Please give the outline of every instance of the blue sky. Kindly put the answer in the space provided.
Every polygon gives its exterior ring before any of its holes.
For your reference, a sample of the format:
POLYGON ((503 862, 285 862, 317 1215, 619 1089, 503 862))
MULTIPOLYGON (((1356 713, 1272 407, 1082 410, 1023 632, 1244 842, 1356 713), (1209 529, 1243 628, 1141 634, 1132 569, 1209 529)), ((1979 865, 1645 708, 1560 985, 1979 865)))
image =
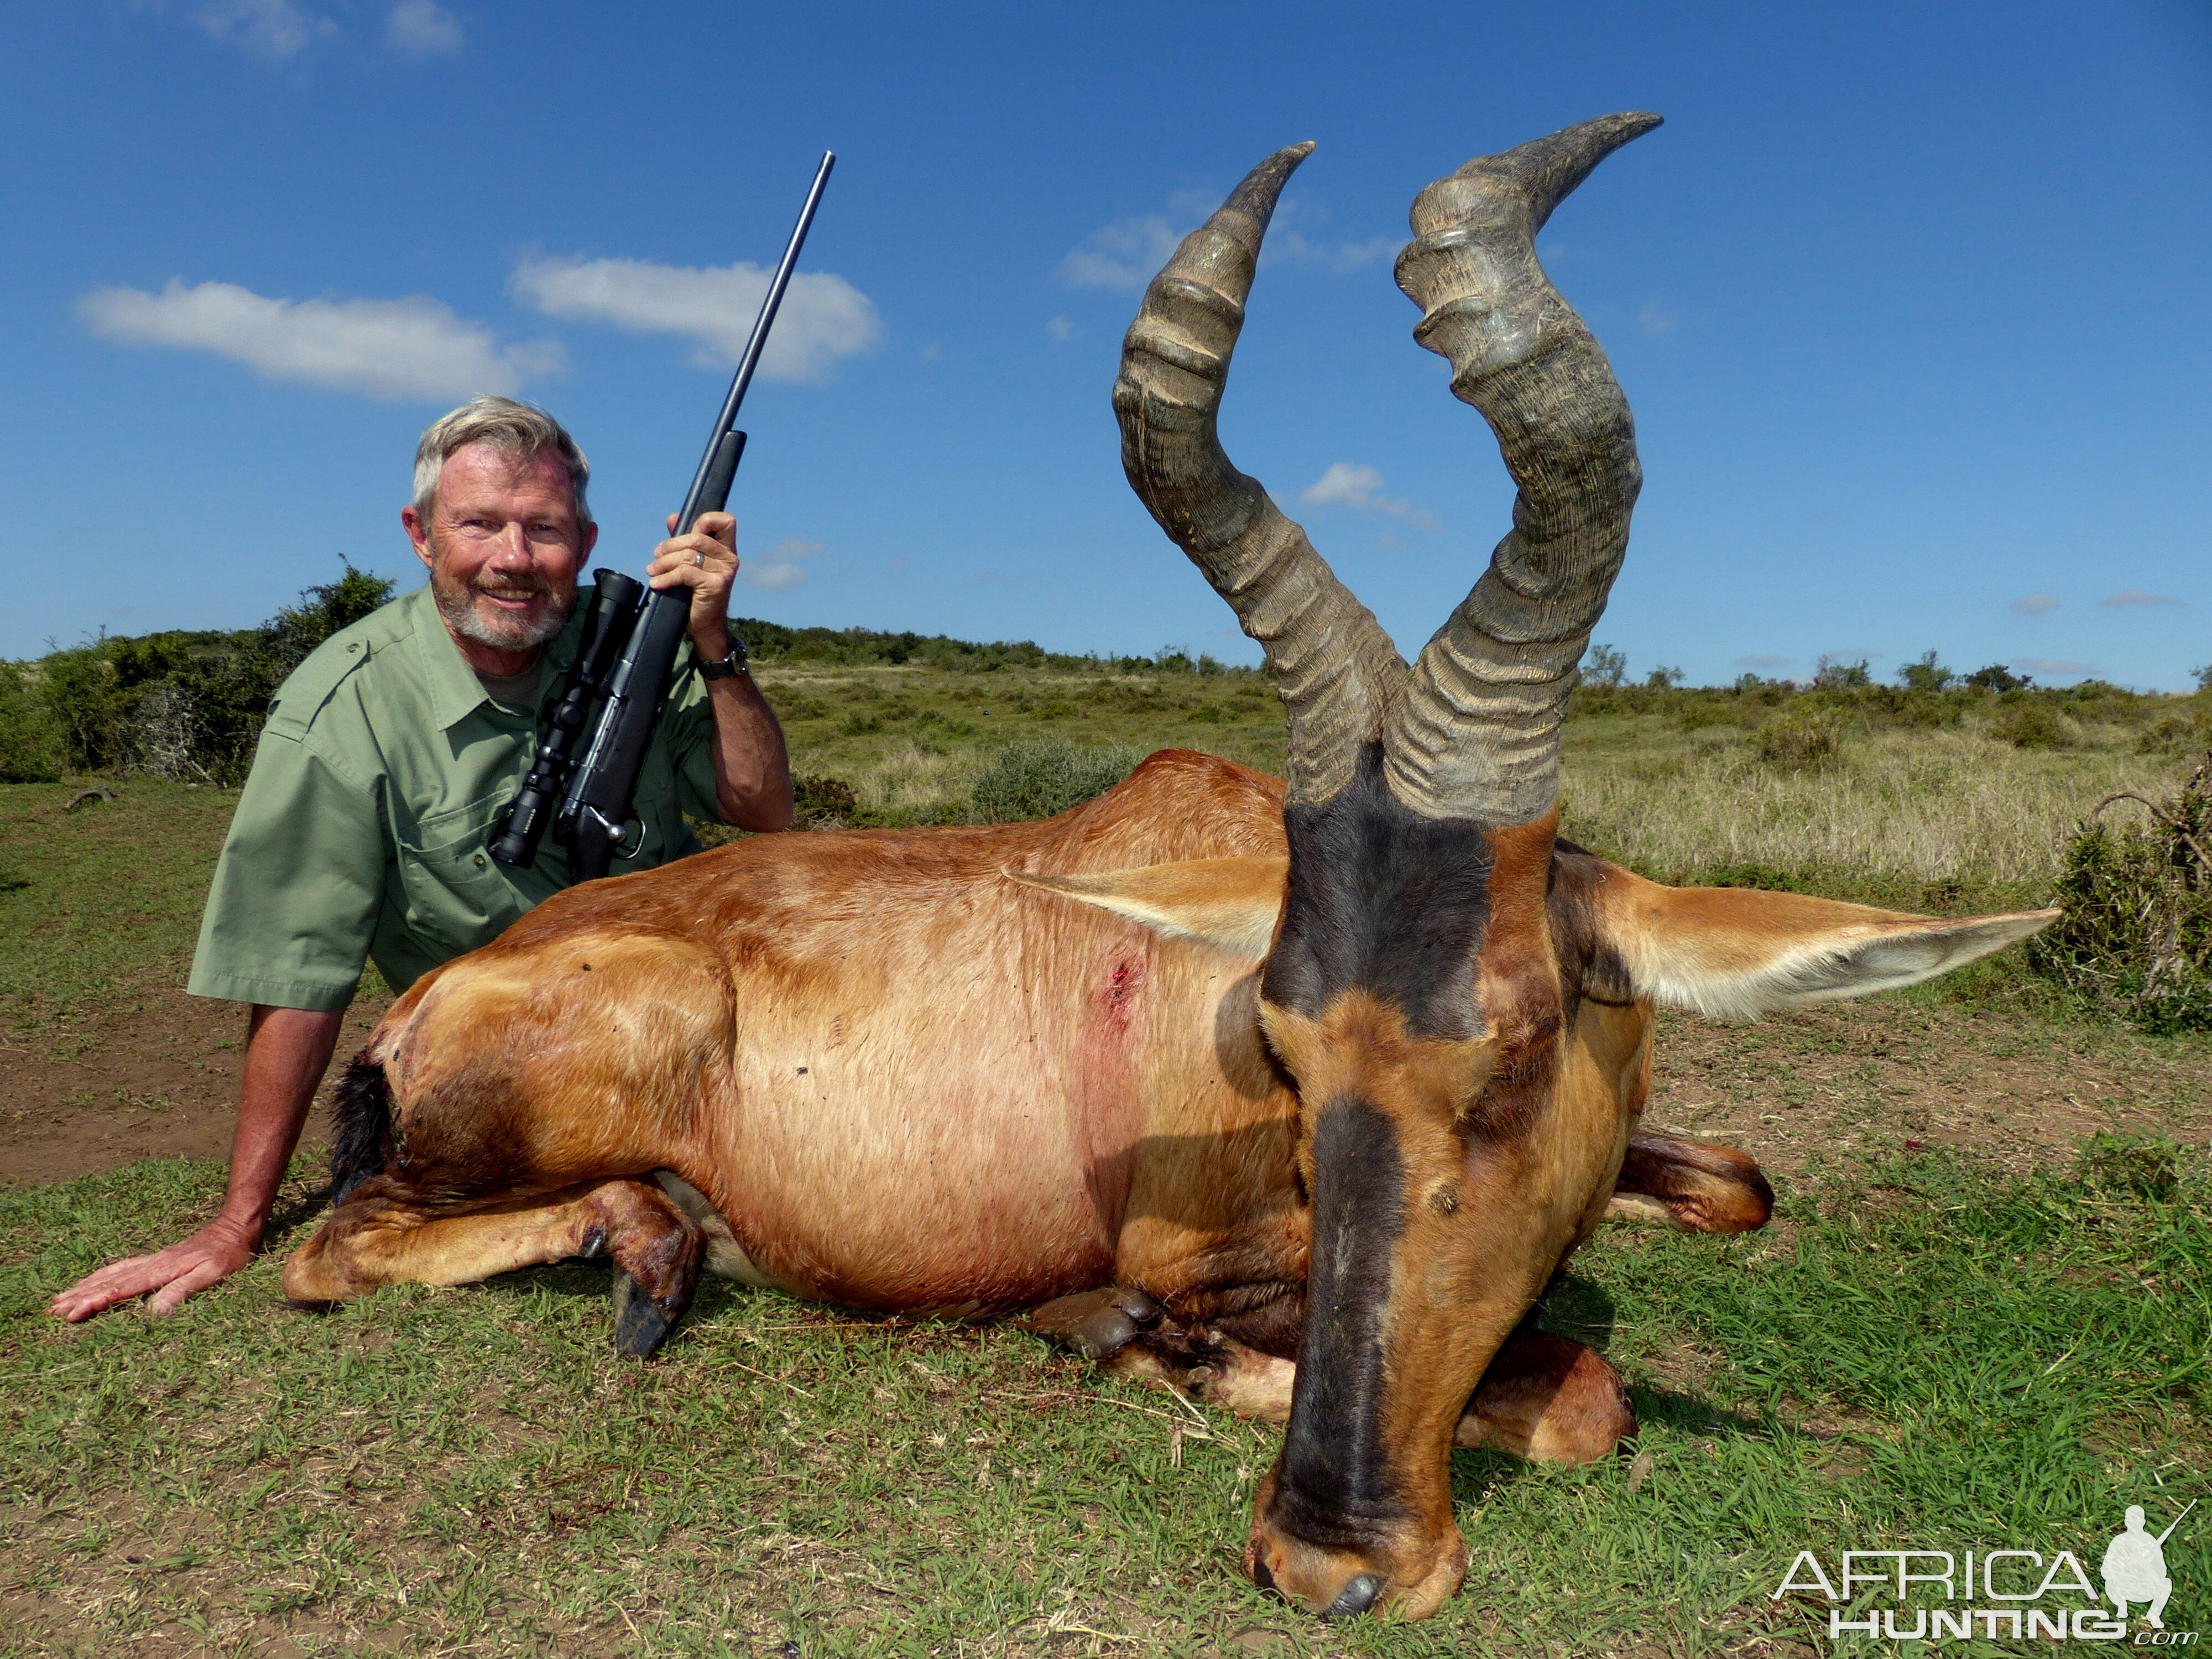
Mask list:
POLYGON ((9 11, 0 30, 9 258, 0 261, 1 657, 109 631, 249 624, 352 560, 415 583, 397 516, 421 427, 473 389, 516 391, 561 414, 593 458, 602 557, 639 563, 690 477, 755 294, 823 148, 841 155, 772 366, 745 407, 753 441, 733 499, 750 577, 737 608, 786 623, 906 628, 1109 653, 1179 645, 1254 660, 1224 608, 1148 520, 1122 480, 1108 392, 1138 288, 1181 233, 1274 147, 1317 140, 1275 223, 1222 421, 1228 453, 1271 488, 1409 653, 1474 581, 1509 520, 1510 488, 1480 417, 1454 400, 1389 273, 1414 192, 1468 158, 1618 108, 1659 110, 1668 125, 1610 160, 1540 239, 1552 274, 1607 346, 1637 413, 1647 478, 1626 568, 1597 637, 1702 682, 1809 672, 1822 653, 1869 658, 1881 675, 1920 653, 2175 690, 2212 653, 2212 8, 2195 0, 2051 3, 995 7, 489 4, 475 0, 92 0, 9 11))

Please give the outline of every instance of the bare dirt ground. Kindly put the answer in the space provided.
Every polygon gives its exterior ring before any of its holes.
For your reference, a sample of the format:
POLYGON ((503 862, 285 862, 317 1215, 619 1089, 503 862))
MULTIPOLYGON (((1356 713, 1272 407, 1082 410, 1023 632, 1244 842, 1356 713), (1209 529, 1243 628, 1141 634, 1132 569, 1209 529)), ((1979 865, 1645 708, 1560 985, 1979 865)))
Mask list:
MULTIPOLYGON (((1753 1152, 1771 1172, 1792 1177, 1823 1163, 1933 1146, 1954 1146, 1979 1161, 2014 1170, 2064 1165, 2073 1148, 2098 1130, 2132 1130, 2196 1141, 2212 1138, 2212 1042, 2149 1040, 2124 1030, 1887 998, 1771 1017, 1754 1024, 1723 1025, 1662 1013, 1647 1122, 1729 1140, 1753 1152)), ((0 1066, 0 1185, 59 1182, 153 1158, 226 1158, 230 1144, 244 1030, 243 1011, 190 997, 173 985, 149 983, 131 1013, 106 1016, 77 1058, 64 1060, 9 1054, 0 1066)), ((387 1004, 379 999, 350 1010, 337 1052, 342 1058, 362 1046, 387 1004)), ((302 1145, 327 1141, 327 1119, 319 1110, 302 1145)))
POLYGON ((1773 1015, 1753 1025, 1723 1025, 1662 1012, 1646 1123, 1729 1140, 1753 1153, 1771 1173, 1793 1177, 1816 1167, 1930 1146, 1954 1146, 1974 1162, 2012 1171, 2066 1168, 2075 1148, 2098 1131, 2160 1134, 2186 1142, 2212 1139, 2212 1044, 2198 1039, 2152 1039, 2120 1029, 1888 997, 1773 1015))
MULTIPOLYGON (((82 1051, 67 1060, 0 1049, 0 1186, 61 1182, 153 1158, 227 1158, 234 1126, 246 1023, 244 1008, 188 996, 178 986, 150 981, 134 996, 131 1012, 107 1013, 79 1037, 82 1051)), ((348 1015, 337 1052, 342 1058, 362 1046, 386 1004, 358 1002, 348 1015)), ((310 1121, 302 1146, 327 1142, 327 1121, 319 1110, 310 1121)))

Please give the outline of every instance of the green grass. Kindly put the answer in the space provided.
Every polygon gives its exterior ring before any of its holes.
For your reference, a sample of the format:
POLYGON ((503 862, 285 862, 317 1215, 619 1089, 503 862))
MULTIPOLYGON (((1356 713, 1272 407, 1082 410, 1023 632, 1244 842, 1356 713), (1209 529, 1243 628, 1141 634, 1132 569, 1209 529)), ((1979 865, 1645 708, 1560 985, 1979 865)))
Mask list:
POLYGON ((180 981, 190 957, 209 878, 236 799, 232 793, 138 780, 118 786, 117 799, 64 810, 83 783, 0 786, 0 1036, 58 1044, 64 1052, 88 1018, 129 1006, 136 989, 151 980, 180 981))
MULTIPOLYGON (((1566 1471, 1459 1453, 1455 1497, 1474 1559, 1467 1589, 1425 1626, 1310 1625, 1249 1588, 1236 1571, 1254 1481, 1273 1457, 1278 1433, 1095 1379, 1073 1359, 1012 1330, 870 1320, 714 1283, 662 1358, 641 1367, 612 1356, 605 1271, 573 1264, 456 1291, 398 1288, 322 1316, 282 1307, 274 1255, 166 1322, 116 1316, 66 1334, 38 1314, 45 1297, 100 1257, 203 1213, 220 1188, 212 1167, 158 1164, 0 1200, 0 1492, 10 1546, 0 1565, 0 1652, 107 1653, 139 1640, 233 1652, 284 1636, 294 1651, 749 1653, 1084 1652, 1087 1630, 1137 1636, 1146 1651, 1245 1651, 1279 1632, 1285 1650, 1400 1655, 1823 1650, 1825 1607, 1770 1595, 1797 1549, 2069 1547, 2091 1564, 2130 1501, 2163 1516, 2210 1496, 2211 1189, 2197 1155, 2106 1142, 2060 1176, 1993 1177, 1928 1157, 1829 1175, 1785 1197, 1773 1230, 1733 1241, 1609 1231, 1580 1256, 1548 1304, 1549 1324, 1604 1347, 1630 1381, 1644 1433, 1616 1460, 1566 1471)), ((2185 1527, 2168 1547, 2174 1630, 2212 1614, 2212 1528, 2185 1527)), ((316 1218, 301 1186, 281 1218, 294 1238, 316 1218)))

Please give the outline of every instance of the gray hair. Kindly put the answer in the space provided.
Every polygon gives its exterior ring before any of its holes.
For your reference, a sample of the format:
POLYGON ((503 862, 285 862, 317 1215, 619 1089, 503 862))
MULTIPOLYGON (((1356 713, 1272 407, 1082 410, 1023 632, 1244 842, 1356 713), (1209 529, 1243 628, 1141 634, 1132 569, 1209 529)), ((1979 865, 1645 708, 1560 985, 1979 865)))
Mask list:
POLYGON ((442 465, 451 455, 471 444, 487 443, 520 465, 547 451, 557 454, 566 467, 571 484, 574 508, 580 527, 593 523, 586 496, 590 465, 572 437, 549 413, 536 405, 495 395, 481 395, 437 420, 422 434, 415 456, 413 507, 427 525, 432 513, 442 465))

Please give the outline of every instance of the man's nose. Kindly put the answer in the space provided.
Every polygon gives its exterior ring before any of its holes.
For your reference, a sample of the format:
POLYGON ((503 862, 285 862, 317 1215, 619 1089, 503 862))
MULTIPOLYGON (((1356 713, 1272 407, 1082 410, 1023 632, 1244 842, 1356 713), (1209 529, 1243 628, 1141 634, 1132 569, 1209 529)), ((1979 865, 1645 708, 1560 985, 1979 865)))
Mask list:
POLYGON ((496 546, 489 562, 497 568, 512 571, 529 568, 532 562, 529 544, 522 526, 518 522, 511 522, 502 526, 496 538, 496 546))

